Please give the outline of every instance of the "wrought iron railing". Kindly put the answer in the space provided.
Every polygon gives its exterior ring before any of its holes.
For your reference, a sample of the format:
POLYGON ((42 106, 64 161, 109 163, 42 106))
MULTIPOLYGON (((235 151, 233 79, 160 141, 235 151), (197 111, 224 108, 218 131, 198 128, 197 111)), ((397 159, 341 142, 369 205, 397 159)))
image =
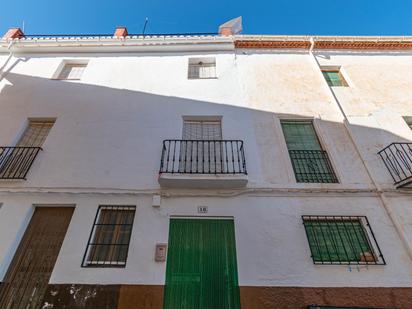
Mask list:
POLYGON ((297 182, 314 183, 337 183, 338 180, 335 174, 328 156, 326 151, 320 150, 289 150, 290 159, 291 159, 297 182))
POLYGON ((200 174, 247 174, 243 141, 239 140, 164 140, 163 143, 160 168, 160 173, 177 173, 200 174))
POLYGON ((25 179, 27 174, 37 155, 41 149, 40 147, 6 147, 0 146, 0 179, 25 179))
POLYGON ((378 152, 389 172, 393 180, 395 185, 400 186, 405 185, 410 182, 412 182, 412 143, 393 143, 378 152))

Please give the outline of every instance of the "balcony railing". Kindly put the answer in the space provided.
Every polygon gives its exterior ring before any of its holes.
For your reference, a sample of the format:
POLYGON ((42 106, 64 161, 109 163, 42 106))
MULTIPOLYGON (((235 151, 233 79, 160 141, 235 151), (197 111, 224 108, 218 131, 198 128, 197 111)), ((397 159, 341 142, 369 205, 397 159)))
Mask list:
POLYGON ((243 141, 239 140, 164 140, 163 143, 160 168, 160 173, 199 174, 247 174, 245 156, 244 152, 243 141))
POLYGON ((0 179, 26 179, 27 174, 37 155, 41 149, 40 147, 4 147, 0 146, 0 179))
POLYGON ((390 174, 394 182, 397 187, 401 187, 411 182, 412 182, 412 143, 393 143, 378 152, 390 174))
POLYGON ((320 150, 289 150, 289 154, 291 159, 297 182, 312 183, 337 183, 338 181, 331 164, 326 151, 320 150))

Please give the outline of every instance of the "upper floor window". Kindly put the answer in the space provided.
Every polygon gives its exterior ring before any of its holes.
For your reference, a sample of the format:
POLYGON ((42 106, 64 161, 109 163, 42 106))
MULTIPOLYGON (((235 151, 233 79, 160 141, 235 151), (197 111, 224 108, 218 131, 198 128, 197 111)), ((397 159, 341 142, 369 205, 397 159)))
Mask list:
POLYGON ((80 80, 86 67, 87 67, 87 63, 65 63, 63 68, 60 72, 58 76, 58 79, 67 80, 80 80))
POLYGON ((84 258, 82 266, 113 267, 125 267, 135 213, 135 206, 100 206, 97 213, 84 258))
POLYGON ((337 178, 334 172, 326 151, 323 150, 320 143, 313 125, 312 121, 308 120, 303 121, 297 120, 283 120, 281 123, 285 139, 294 171, 297 182, 314 183, 334 183, 338 182, 337 178))
POLYGON ((216 59, 214 58, 189 58, 188 73, 188 78, 191 79, 207 79, 216 78, 216 59))
POLYGON ((50 131, 54 124, 55 120, 35 120, 30 120, 26 129, 17 144, 18 147, 41 147, 45 141, 50 131))
POLYGON ((222 135, 221 120, 184 120, 183 127, 182 139, 187 140, 222 140, 222 135))
POLYGON ((321 69, 323 75, 329 86, 334 87, 348 87, 348 85, 341 72, 340 68, 329 68, 325 67, 321 69))
POLYGON ((313 262, 316 264, 385 264, 385 261, 375 239, 369 223, 366 217, 362 216, 303 216, 303 222, 308 240, 313 262))

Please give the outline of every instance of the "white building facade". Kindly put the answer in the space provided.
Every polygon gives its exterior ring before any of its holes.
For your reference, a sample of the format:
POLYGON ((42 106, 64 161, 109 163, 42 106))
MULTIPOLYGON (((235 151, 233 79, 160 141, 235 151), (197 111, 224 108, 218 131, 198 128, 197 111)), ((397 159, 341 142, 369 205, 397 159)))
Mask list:
POLYGON ((294 37, 231 35, 134 36, 119 28, 115 37, 29 37, 14 29, 0 41, 0 308, 308 308, 337 307, 412 308, 412 197, 408 182, 412 180, 412 104, 412 39, 392 37, 378 38, 354 37, 294 37))

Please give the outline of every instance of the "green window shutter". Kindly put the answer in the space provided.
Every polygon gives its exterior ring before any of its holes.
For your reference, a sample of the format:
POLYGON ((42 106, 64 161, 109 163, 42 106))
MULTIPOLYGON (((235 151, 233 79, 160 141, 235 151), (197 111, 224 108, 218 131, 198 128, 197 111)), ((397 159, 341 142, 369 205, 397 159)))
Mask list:
POLYGON ((342 221, 338 220, 309 220, 304 222, 311 251, 314 262, 326 263, 331 262, 359 262, 362 258, 364 254, 372 254, 372 250, 367 236, 360 221, 358 220, 348 220, 342 221))
POLYGON ((339 71, 322 71, 322 73, 329 86, 347 86, 347 84, 342 75, 339 71))
POLYGON ((316 134, 315 130, 311 121, 283 121, 281 122, 288 150, 322 150, 316 134))
POLYGON ((317 136, 312 121, 282 121, 281 123, 285 139, 295 174, 297 182, 316 183, 334 183, 338 182, 326 152, 322 148, 317 136))

